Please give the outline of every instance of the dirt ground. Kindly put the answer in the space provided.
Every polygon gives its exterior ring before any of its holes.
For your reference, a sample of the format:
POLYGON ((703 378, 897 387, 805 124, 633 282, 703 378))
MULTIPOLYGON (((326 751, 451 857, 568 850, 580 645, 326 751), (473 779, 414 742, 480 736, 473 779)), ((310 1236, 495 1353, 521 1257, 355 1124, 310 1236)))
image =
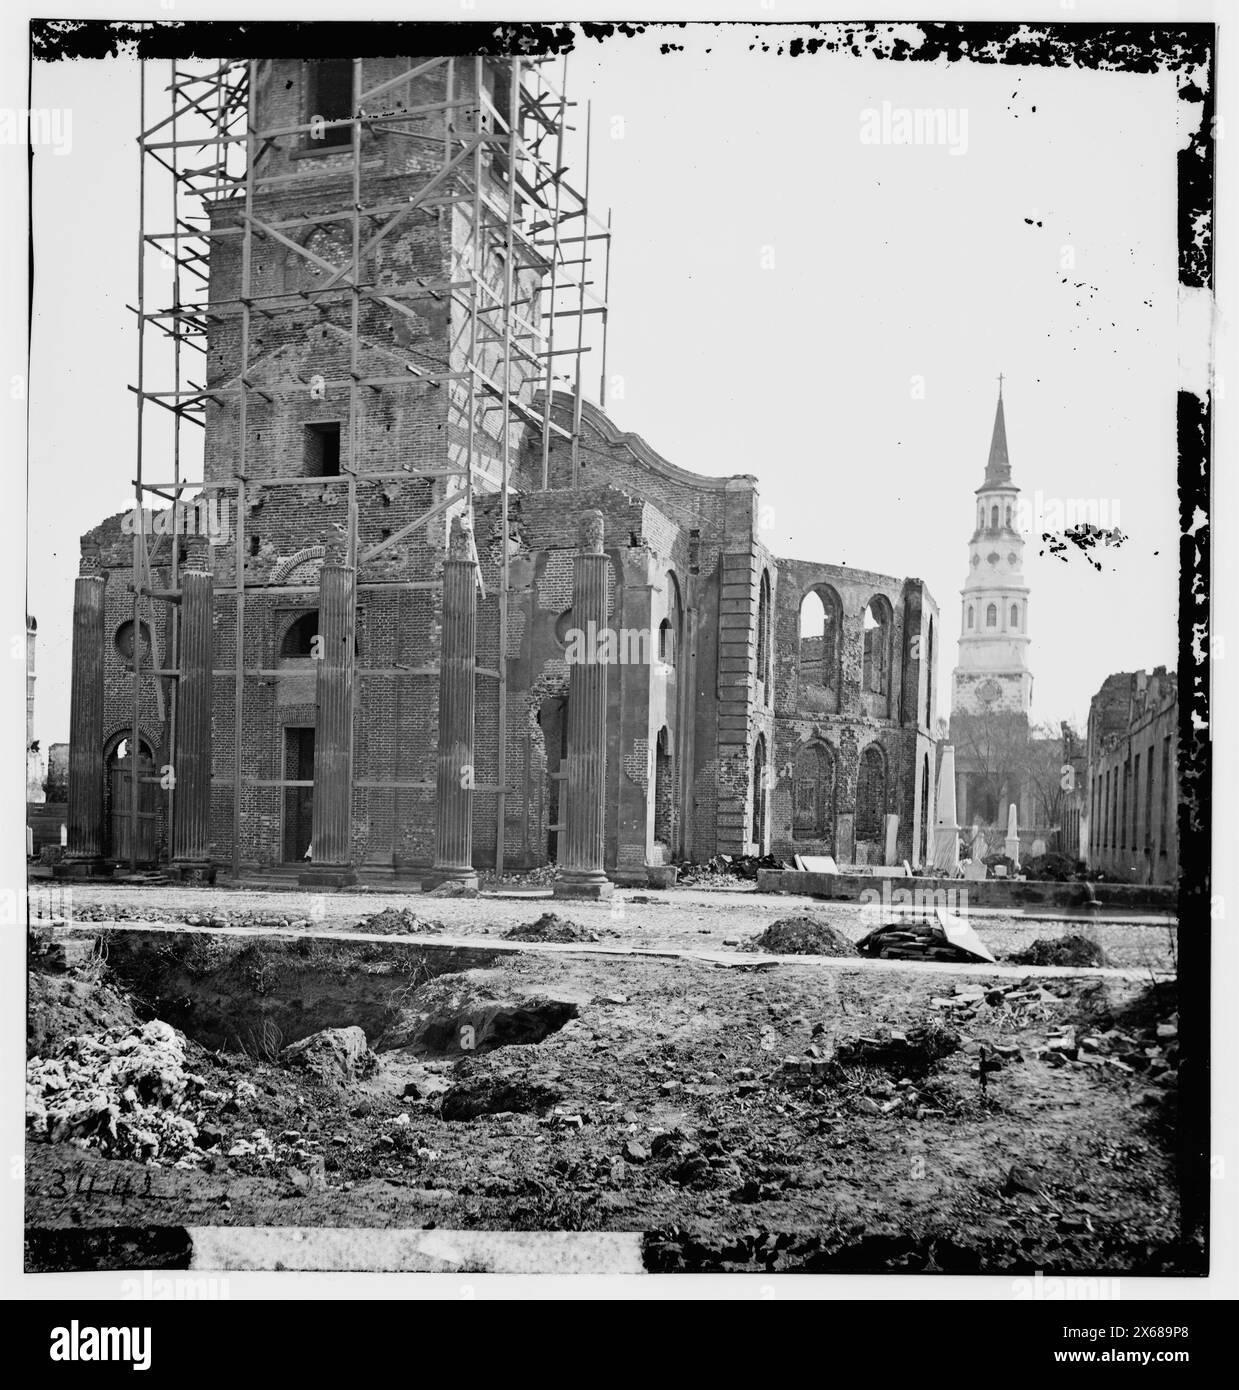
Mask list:
MULTIPOLYGON (((856 907, 746 894, 636 894, 621 905, 555 904, 557 910, 611 945, 711 950, 736 959, 728 966, 705 959, 589 954, 586 948, 522 949, 420 985, 404 1002, 451 1013, 451 991, 472 1001, 557 1001, 556 1027, 540 1040, 472 1051, 393 1030, 369 1041, 380 1049, 378 1071, 362 1080, 322 1085, 286 1066, 274 1049, 190 1050, 211 1101, 195 1101, 194 1122, 212 1137, 192 1168, 108 1157, 81 1141, 27 1142, 27 1226, 44 1230, 200 1224, 643 1231, 650 1270, 1177 1272, 1199 1257, 1178 1247, 1174 1158, 1173 987, 1152 980, 1170 962, 1171 938, 1166 926, 1105 923, 1092 928, 1120 973, 922 966, 843 959, 766 962, 737 948, 776 919, 808 910, 854 941, 870 927, 856 907), (925 1066, 864 1058, 870 1042, 898 1050, 922 1028, 948 1031, 947 1051, 925 1066)), ((440 899, 358 893, 328 895, 105 888, 75 890, 73 916, 157 912, 175 919, 261 914, 312 935, 349 928, 379 909, 405 905, 457 936, 499 937, 551 907, 543 898, 440 899)), ((46 1057, 75 1029, 97 1030, 110 1020, 101 988, 116 985, 101 954, 32 980, 31 1024, 46 1057)), ((999 956, 1080 925, 974 914, 970 923, 999 956)), ((121 1027, 151 1011, 119 989, 111 1007, 121 1027)))
MULTIPOLYGON (((201 889, 166 886, 156 887, 74 886, 71 899, 73 916, 95 920, 210 921, 220 925, 258 915, 270 926, 294 926, 309 931, 357 927, 367 917, 387 909, 406 909, 456 935, 501 935, 553 909, 616 944, 658 949, 724 950, 738 946, 782 918, 807 913, 856 941, 881 920, 857 904, 816 901, 807 897, 760 894, 753 890, 701 891, 691 889, 619 891, 610 903, 555 903, 547 890, 511 890, 503 894, 460 899, 436 898, 415 892, 365 891, 313 894, 301 890, 201 889)), ((1112 966, 1145 971, 1172 970, 1177 929, 1172 919, 1066 912, 1056 916, 971 908, 966 915, 971 926, 1000 961, 1039 939, 1071 933, 1091 935, 1102 945, 1112 966)))

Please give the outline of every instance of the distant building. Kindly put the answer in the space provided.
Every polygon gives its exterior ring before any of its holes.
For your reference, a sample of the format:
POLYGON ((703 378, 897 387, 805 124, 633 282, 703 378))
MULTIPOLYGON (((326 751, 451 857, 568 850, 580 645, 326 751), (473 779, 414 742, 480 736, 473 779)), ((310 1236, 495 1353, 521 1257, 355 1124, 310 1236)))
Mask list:
POLYGON ((1087 742, 1088 865, 1113 877, 1141 883, 1176 883, 1178 876, 1177 682, 1174 673, 1161 666, 1152 671, 1111 674, 1091 701, 1087 742))
POLYGON ((42 804, 45 800, 44 782, 45 776, 42 758, 34 733, 34 707, 36 678, 35 661, 37 630, 37 620, 27 614, 26 628, 27 689, 26 696, 26 804, 42 804))

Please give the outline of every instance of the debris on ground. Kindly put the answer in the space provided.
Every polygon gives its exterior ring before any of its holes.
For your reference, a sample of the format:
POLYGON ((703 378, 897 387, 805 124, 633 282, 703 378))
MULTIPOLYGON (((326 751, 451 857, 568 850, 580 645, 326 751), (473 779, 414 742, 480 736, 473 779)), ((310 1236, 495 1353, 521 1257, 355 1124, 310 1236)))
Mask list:
POLYGON ((1010 954, 1009 961, 1023 965, 1075 967, 1106 967, 1109 962, 1103 949, 1090 939, 1076 934, 1050 938, 1039 938, 1024 950, 1010 954))
POLYGON ((560 1101, 563 1094, 556 1088, 527 1080, 514 1071, 492 1072, 465 1058, 459 1065, 453 1083, 443 1097, 440 1109, 441 1118, 446 1121, 469 1121, 482 1116, 510 1113, 548 1114, 560 1101))
POLYGON ((186 1069, 185 1038, 167 1024, 156 1019, 132 1030, 117 1029, 67 1040, 58 1058, 33 1058, 27 1063, 26 1126, 29 1133, 57 1142, 70 1139, 83 1148, 100 1148, 112 1157, 154 1161, 192 1162, 198 1127, 184 1111, 204 1084, 202 1078, 186 1069))
POLYGON ((554 913, 547 912, 533 922, 512 928, 503 934, 505 939, 528 942, 549 942, 568 943, 575 942, 596 943, 601 939, 598 933, 554 913))
POLYGON ((101 922, 124 921, 183 925, 193 927, 210 927, 309 928, 314 924, 311 918, 303 914, 255 910, 179 911, 175 909, 143 905, 75 903, 67 918, 72 922, 101 922))
POLYGON ((488 890, 527 887, 546 887, 554 884, 557 874, 557 867, 553 862, 527 870, 508 872, 497 878, 493 870, 480 873, 479 880, 480 886, 488 890))
POLYGON ((449 898, 479 898, 479 889, 462 883, 448 881, 423 892, 422 896, 442 899, 449 898))
POLYGON ((773 923, 757 936, 749 939, 740 950, 786 955, 814 955, 836 957, 855 957, 858 953, 856 946, 845 936, 827 923, 803 915, 784 918, 773 923))
POLYGON ((679 866, 678 883, 682 886, 711 889, 733 889, 747 886, 756 880, 759 869, 787 869, 788 865, 773 855, 757 856, 735 856, 719 854, 701 864, 685 863, 679 866))
POLYGON ((443 923, 434 919, 422 918, 409 907, 401 908, 388 908, 359 920, 356 924, 356 930, 382 934, 400 934, 421 935, 441 933, 444 929, 443 923))
POLYGON ((904 1030, 882 1029, 871 1035, 853 1036, 842 1039, 837 1043, 833 1059, 839 1065, 877 1068, 901 1077, 919 1078, 925 1076, 936 1062, 958 1050, 961 1044, 960 1035, 951 1029, 931 1022, 904 1030))
POLYGON ((378 1059, 368 1046, 365 1031, 356 1026, 321 1030, 284 1048, 280 1054, 281 1061, 286 1065, 306 1072, 324 1084, 346 1084, 373 1074, 379 1066, 378 1059))
POLYGON ((923 912, 901 915, 893 922, 880 926, 856 943, 857 951, 862 955, 886 959, 935 960, 962 963, 979 960, 994 963, 995 957, 963 919, 937 906, 930 917, 923 912))

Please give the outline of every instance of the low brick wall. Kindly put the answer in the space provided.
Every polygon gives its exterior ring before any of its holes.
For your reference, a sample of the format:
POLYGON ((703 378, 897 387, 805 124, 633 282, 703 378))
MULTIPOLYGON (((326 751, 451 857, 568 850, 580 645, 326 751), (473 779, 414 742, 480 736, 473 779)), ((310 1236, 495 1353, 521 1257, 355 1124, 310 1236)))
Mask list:
MULTIPOLYGON (((786 870, 760 869, 756 886, 760 892, 804 895, 842 901, 860 901, 864 891, 882 893, 884 881, 893 895, 902 889, 924 894, 966 890, 968 905, 975 907, 1039 905, 1083 908, 1091 898, 1084 883, 1029 880, 1024 881, 996 879, 974 880, 922 877, 883 880, 869 875, 816 873, 786 870)), ((1177 905, 1177 889, 1169 886, 1102 883, 1093 885, 1096 901, 1104 908, 1173 912, 1177 905)))

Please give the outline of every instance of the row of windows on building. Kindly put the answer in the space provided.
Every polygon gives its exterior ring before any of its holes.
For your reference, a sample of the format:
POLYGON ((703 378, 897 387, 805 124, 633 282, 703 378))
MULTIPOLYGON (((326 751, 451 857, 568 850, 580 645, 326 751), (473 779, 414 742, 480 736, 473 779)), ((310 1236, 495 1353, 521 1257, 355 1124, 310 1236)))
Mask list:
POLYGON ((1172 758, 1172 737, 1166 736, 1162 742, 1160 775, 1161 797, 1161 817, 1156 842, 1153 834, 1158 780, 1155 776, 1155 746, 1151 743, 1145 752, 1127 756, 1120 768, 1116 766, 1092 778, 1090 837, 1091 851, 1124 850, 1167 853, 1174 815, 1174 788, 1171 774, 1172 758), (1142 804, 1144 811, 1142 825, 1138 815, 1142 804))
MULTIPOLYGON (((999 621, 999 606, 995 603, 989 603, 985 609, 985 622, 984 626, 988 629, 997 629, 999 621)), ((1022 630, 1021 611, 1019 604, 1012 604, 1009 611, 1009 628, 1018 631, 1022 630)), ((976 606, 970 603, 966 610, 966 628, 972 631, 975 626, 976 606)))
MULTIPOLYGON (((833 842, 837 809, 836 757, 824 742, 814 741, 800 750, 792 765, 792 835, 795 840, 833 842)), ((882 836, 887 805, 887 770, 885 757, 880 746, 871 743, 861 753, 857 775, 855 834, 858 839, 878 839, 882 836)), ((765 740, 759 735, 754 756, 754 825, 764 824, 765 740)), ((754 838, 761 842, 762 837, 755 833, 754 838)))

